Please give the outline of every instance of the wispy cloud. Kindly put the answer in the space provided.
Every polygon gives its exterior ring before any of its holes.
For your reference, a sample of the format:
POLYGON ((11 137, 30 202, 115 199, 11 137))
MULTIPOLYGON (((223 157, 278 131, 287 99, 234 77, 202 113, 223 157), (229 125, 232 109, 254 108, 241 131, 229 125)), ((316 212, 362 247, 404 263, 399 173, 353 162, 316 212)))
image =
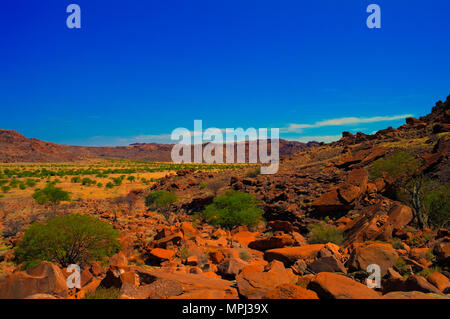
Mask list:
POLYGON ((303 136, 296 138, 288 138, 288 140, 302 142, 304 143, 314 141, 319 142, 323 142, 328 143, 339 140, 342 136, 343 135, 327 135, 325 136, 320 135, 316 136, 303 136))
POLYGON ((353 125, 357 124, 366 123, 385 122, 390 121, 401 120, 407 117, 414 116, 411 114, 404 114, 400 115, 386 116, 362 117, 348 117, 319 121, 312 124, 298 124, 292 123, 287 127, 281 128, 280 132, 295 132, 299 133, 308 128, 314 128, 330 126, 334 126, 353 125))

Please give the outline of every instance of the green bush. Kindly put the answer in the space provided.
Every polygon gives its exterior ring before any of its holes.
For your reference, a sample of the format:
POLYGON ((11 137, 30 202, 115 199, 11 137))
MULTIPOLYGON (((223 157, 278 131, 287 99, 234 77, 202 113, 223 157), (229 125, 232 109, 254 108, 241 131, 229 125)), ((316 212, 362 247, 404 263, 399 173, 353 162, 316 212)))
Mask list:
POLYGON ((424 213, 427 217, 430 224, 438 228, 443 227, 450 229, 450 184, 440 184, 436 181, 433 181, 426 184, 424 192, 422 194, 422 202, 424 213))
POLYGON ((415 159, 414 156, 407 152, 401 151, 392 154, 385 157, 387 158, 381 158, 375 161, 372 165, 369 170, 371 179, 375 179, 381 177, 387 177, 391 178, 396 181, 402 181, 411 177, 415 173, 416 173, 421 164, 419 160, 415 159))
POLYGON ((172 204, 178 201, 178 200, 177 196, 173 193, 164 190, 160 190, 148 194, 145 199, 145 205, 148 207, 155 209, 166 209, 172 204))
POLYGON ((110 189, 114 187, 114 184, 112 182, 108 182, 105 186, 106 189, 110 189))
POLYGON ((36 184, 36 182, 32 179, 27 179, 25 183, 27 187, 34 187, 36 184))
POLYGON ((258 202, 252 194, 233 191, 229 190, 226 194, 216 197, 212 204, 208 205, 201 214, 210 224, 222 226, 228 228, 232 228, 236 226, 243 225, 254 226, 262 219, 263 211, 257 206, 258 202))
POLYGON ((38 189, 34 192, 32 196, 38 204, 45 204, 50 203, 54 205, 55 205, 62 201, 69 201, 70 199, 70 195, 68 192, 64 191, 60 188, 56 187, 52 184, 48 184, 44 189, 38 189))
POLYGON ((73 177, 71 179, 71 183, 79 183, 81 182, 81 178, 78 176, 73 177))
POLYGON ((343 232, 332 225, 327 224, 322 222, 323 223, 314 224, 309 227, 308 243, 313 244, 325 244, 330 242, 339 245, 340 245, 344 242, 343 232))
POLYGON ((2 186, 2 192, 5 193, 9 192, 11 188, 10 186, 2 186))
POLYGON ((45 260, 58 263, 63 267, 73 264, 77 264, 81 267, 91 262, 106 256, 110 256, 116 252, 119 248, 118 238, 119 234, 111 225, 96 218, 88 215, 71 214, 63 217, 55 217, 49 220, 45 223, 35 223, 27 228, 22 239, 15 250, 16 261, 23 264, 25 268, 32 267, 45 260))

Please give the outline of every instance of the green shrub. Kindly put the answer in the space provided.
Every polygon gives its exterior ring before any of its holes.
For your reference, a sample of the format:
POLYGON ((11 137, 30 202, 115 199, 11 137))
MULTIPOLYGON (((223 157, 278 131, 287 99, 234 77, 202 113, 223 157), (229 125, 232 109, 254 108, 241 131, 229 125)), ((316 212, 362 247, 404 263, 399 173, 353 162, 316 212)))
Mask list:
POLYGON ((14 179, 12 180, 11 181, 9 185, 11 188, 17 188, 18 186, 18 182, 19 184, 18 180, 14 179))
POLYGON ((34 187, 36 184, 36 182, 32 179, 27 179, 25 183, 27 187, 34 187))
POLYGON ((19 185, 19 189, 24 190, 26 189, 26 185, 24 183, 20 183, 19 185))
POLYGON ((121 177, 113 177, 112 180, 115 186, 120 186, 122 184, 123 178, 121 177))
POLYGON ((71 180, 72 183, 79 183, 81 182, 81 178, 78 176, 74 176, 76 177, 72 177, 71 180))
POLYGON ((178 200, 177 196, 173 193, 164 190, 160 190, 148 194, 145 199, 145 205, 148 207, 155 209, 166 209, 172 204, 178 201, 178 200))
POLYGON ((330 242, 338 245, 342 244, 344 240, 343 236, 343 232, 335 227, 335 226, 324 223, 317 223, 319 224, 314 224, 309 227, 308 243, 313 244, 325 244, 330 242))
POLYGON ((5 193, 9 192, 11 188, 10 186, 2 186, 2 192, 5 193))
POLYGON ((201 185, 200 183, 200 189, 206 189, 207 185, 206 183, 202 183, 201 185))
POLYGON ((110 256, 118 250, 119 246, 118 240, 119 232, 109 224, 91 216, 75 214, 72 214, 61 217, 56 217, 52 218, 45 223, 35 223, 27 228, 22 239, 15 250, 16 261, 23 264, 25 268, 32 267, 44 260, 58 263, 63 267, 73 264, 77 264, 81 267, 91 262, 106 256, 110 256))
POLYGON ((55 205, 62 201, 69 201, 70 199, 70 195, 68 192, 64 191, 60 188, 56 187, 51 184, 49 184, 43 189, 37 189, 33 194, 32 196, 38 204, 45 204, 50 203, 54 205, 55 205))
POLYGON ((225 194, 214 198, 213 203, 207 206, 201 215, 210 223, 228 228, 232 228, 236 226, 242 225, 255 226, 262 218, 263 211, 257 206, 258 202, 252 194, 238 192, 230 190, 225 194))
POLYGON ((427 218, 429 223, 433 226, 438 228, 443 227, 450 229, 450 184, 441 184, 436 181, 430 181, 424 185, 424 190, 422 193, 422 199, 423 211, 427 218))
POLYGON ((88 292, 84 297, 84 299, 119 299, 120 295, 120 290, 117 288, 113 288, 115 287, 107 288, 99 287, 93 292, 88 292))
POLYGON ((114 186, 115 185, 111 182, 108 182, 105 186, 106 189, 112 189, 114 186))
POLYGON ((88 186, 95 185, 96 183, 96 181, 86 177, 85 179, 84 177, 81 181, 81 184, 84 186, 88 186))
POLYGON ((371 179, 375 179, 381 177, 388 177, 394 180, 401 180, 408 179, 415 173, 420 166, 420 161, 414 158, 414 156, 407 152, 401 151, 392 154, 385 157, 387 158, 381 158, 375 161, 372 165, 369 170, 371 179))

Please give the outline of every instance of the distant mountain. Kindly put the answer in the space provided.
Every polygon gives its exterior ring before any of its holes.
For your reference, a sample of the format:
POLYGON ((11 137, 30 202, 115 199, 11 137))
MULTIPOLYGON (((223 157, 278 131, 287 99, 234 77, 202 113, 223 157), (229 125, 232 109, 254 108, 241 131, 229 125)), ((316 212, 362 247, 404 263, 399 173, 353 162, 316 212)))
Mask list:
POLYGON ((63 146, 53 143, 41 141, 37 139, 24 137, 23 135, 15 131, 0 129, 0 162, 68 162, 82 159, 68 150, 63 146))
MULTIPOLYGON (((171 162, 171 151, 174 144, 142 143, 135 143, 128 146, 106 147, 73 146, 69 145, 63 145, 42 141, 32 138, 27 138, 16 131, 0 129, 0 162, 67 162, 101 158, 118 159, 125 159, 141 161, 166 162, 171 162)), ((280 156, 284 156, 296 153, 308 148, 321 145, 317 142, 304 143, 280 139, 279 148, 280 156)), ((248 142, 245 142, 246 155, 248 152, 248 142)), ((268 148, 270 151, 270 142, 268 148)))

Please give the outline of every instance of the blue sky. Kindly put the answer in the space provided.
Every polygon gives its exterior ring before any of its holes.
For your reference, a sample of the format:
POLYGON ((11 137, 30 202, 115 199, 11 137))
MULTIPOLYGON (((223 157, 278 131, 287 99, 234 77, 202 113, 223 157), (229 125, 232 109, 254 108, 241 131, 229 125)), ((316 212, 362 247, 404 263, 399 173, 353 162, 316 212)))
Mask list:
POLYGON ((328 141, 335 139, 345 130, 369 133, 390 126, 398 126, 404 123, 403 116, 409 114, 419 116, 427 114, 436 101, 445 99, 450 92, 450 18, 450 1, 444 0, 348 0, 344 1, 328 0, 305 1, 293 0, 150 0, 146 1, 50 0, 5 0, 0 5, 0 128, 17 130, 26 136, 59 143, 83 145, 125 145, 135 142, 169 142, 168 135, 177 127, 193 128, 193 120, 202 119, 204 127, 281 128, 281 138, 304 141, 312 139, 328 141), (81 30, 66 28, 66 5, 77 2, 81 8, 81 30), (373 2, 381 6, 381 29, 368 29, 365 22, 368 15, 365 8, 373 2))

